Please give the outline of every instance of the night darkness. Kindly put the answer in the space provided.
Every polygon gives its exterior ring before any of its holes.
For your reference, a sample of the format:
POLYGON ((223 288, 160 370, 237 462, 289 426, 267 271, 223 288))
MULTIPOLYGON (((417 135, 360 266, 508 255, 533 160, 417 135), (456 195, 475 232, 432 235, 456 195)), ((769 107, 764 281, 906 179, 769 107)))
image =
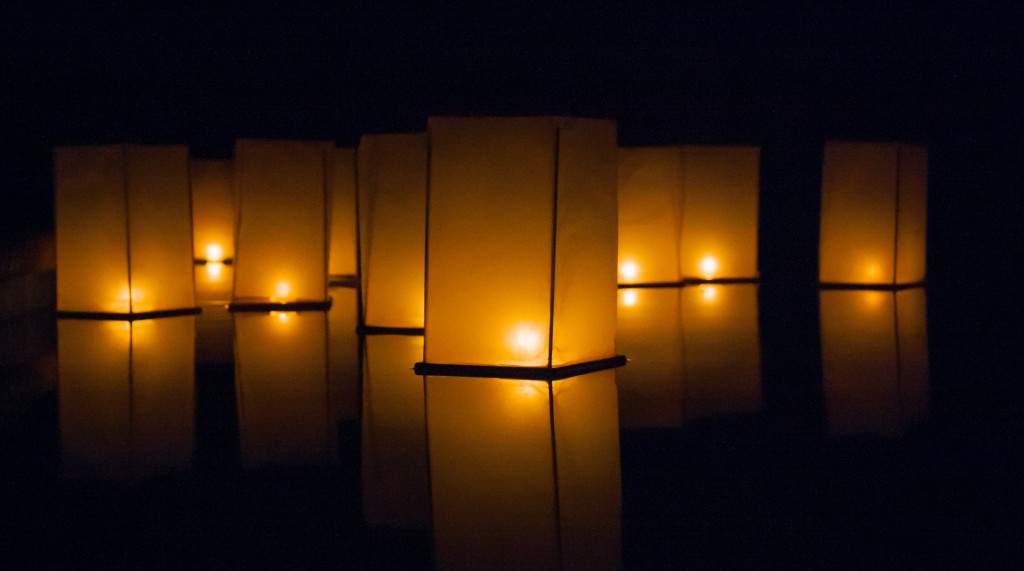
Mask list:
MULTIPOLYGON (((934 413, 963 433, 964 445, 979 450, 969 458, 988 466, 999 491, 1021 470, 1013 458, 1024 399, 1019 370, 1022 341, 1016 269, 1022 254, 1021 208, 1024 180, 1024 10, 991 4, 977 10, 852 8, 860 3, 776 10, 687 10, 662 6, 552 10, 552 3, 522 2, 514 8, 462 10, 392 10, 373 2, 242 12, 225 9, 162 10, 117 4, 102 10, 80 6, 64 10, 3 7, 0 16, 0 244, 53 229, 52 151, 55 145, 131 142, 188 144, 196 158, 229 158, 236 137, 323 139, 354 148, 361 134, 424 131, 428 115, 569 115, 617 119, 620 146, 704 143, 761 145, 760 261, 763 293, 762 328, 817 328, 816 282, 822 146, 826 140, 905 141, 929 146, 928 264, 929 306, 942 308, 946 318, 929 332, 932 346, 961 346, 962 355, 932 353, 934 413)), ((815 397, 816 386, 784 386, 772 380, 795 368, 814 378, 815 358, 764 360, 765 398, 776 411, 815 397)), ((764 355, 785 355, 780 340, 765 340, 764 355)))

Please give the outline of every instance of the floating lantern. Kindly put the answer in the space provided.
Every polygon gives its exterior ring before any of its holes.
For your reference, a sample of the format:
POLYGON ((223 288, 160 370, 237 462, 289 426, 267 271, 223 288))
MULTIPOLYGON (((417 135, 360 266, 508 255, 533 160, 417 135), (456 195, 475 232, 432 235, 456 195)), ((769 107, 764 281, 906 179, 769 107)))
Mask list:
POLYGON ((925 147, 895 143, 869 143, 829 142, 825 145, 822 187, 820 246, 820 282, 827 284, 845 284, 887 286, 918 284, 925 280, 927 177, 927 151, 925 147))
POLYGON ((427 138, 425 134, 363 135, 359 148, 359 214, 364 323, 368 328, 388 330, 402 329, 423 331, 427 182, 427 138))
POLYGON ((616 230, 615 125, 609 121, 539 118, 433 118, 429 120, 430 151, 427 232, 427 276, 424 362, 416 364, 416 372, 425 376, 434 532, 438 566, 534 568, 540 566, 596 568, 621 566, 619 531, 621 520, 616 392, 613 370, 625 360, 614 355, 616 230))
POLYGON ((198 263, 230 263, 234 256, 234 235, 236 206, 232 162, 227 160, 192 160, 190 166, 192 197, 193 251, 198 263))
POLYGON ((110 145, 104 146, 58 147, 55 152, 57 284, 58 316, 109 319, 135 319, 196 312, 192 274, 192 237, 190 213, 188 154, 185 146, 110 145))
POLYGON ((332 161, 330 235, 328 272, 332 284, 354 284, 358 271, 357 257, 358 253, 357 239, 356 160, 356 149, 334 148, 332 161))
POLYGON ((837 434, 858 433, 897 435, 927 415, 929 383, 925 292, 922 287, 897 291, 863 290, 825 290, 820 292, 820 308, 824 390, 829 431, 837 434))
POLYGON ((58 320, 58 395, 60 418, 62 468, 66 475, 78 477, 137 478, 168 470, 186 470, 192 465, 195 410, 193 349, 195 336, 195 316, 186 316, 133 322, 93 320, 58 320))
MULTIPOLYGON (((359 338, 357 332, 358 297, 356 288, 345 286, 333 286, 328 289, 333 302, 327 314, 328 328, 328 367, 330 399, 335 421, 338 426, 347 430, 353 435, 358 434, 359 419, 361 406, 360 397, 361 362, 359 338)), ((358 441, 353 438, 353 445, 358 441)))
POLYGON ((274 310, 327 308, 330 303, 327 293, 328 236, 327 207, 332 145, 316 142, 239 140, 235 152, 235 177, 239 203, 238 227, 232 309, 274 310))
POLYGON ((235 370, 238 404, 240 447, 243 464, 247 466, 288 465, 325 465, 337 463, 337 435, 331 412, 327 382, 327 325, 325 312, 288 312, 246 313, 234 313, 236 355, 235 370))
POLYGON ((424 392, 422 385, 408 365, 422 356, 424 337, 409 335, 368 335, 365 339, 365 354, 363 384, 362 439, 362 481, 363 512, 367 526, 428 531, 431 527, 430 474, 428 460, 424 392))
POLYGON ((757 277, 759 174, 759 149, 755 147, 686 145, 677 147, 619 148, 619 283, 642 285, 713 281, 754 281, 757 277))

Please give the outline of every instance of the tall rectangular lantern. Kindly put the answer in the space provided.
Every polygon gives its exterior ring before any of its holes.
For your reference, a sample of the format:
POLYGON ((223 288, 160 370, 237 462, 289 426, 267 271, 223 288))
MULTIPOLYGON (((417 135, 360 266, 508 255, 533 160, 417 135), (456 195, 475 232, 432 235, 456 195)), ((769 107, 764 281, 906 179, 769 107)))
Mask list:
POLYGON ((353 285, 358 272, 357 255, 357 248, 356 150, 349 148, 336 148, 332 150, 330 196, 330 236, 328 272, 332 284, 353 285))
POLYGON ((925 278, 927 177, 927 149, 922 146, 893 143, 828 142, 825 146, 822 182, 819 275, 821 283, 884 286, 906 285, 923 282, 925 278))
POLYGON ((327 293, 328 238, 327 207, 332 145, 320 142, 241 140, 236 143, 235 173, 239 204, 237 250, 232 308, 326 308, 329 304, 327 293))
POLYGON ((86 316, 130 319, 196 311, 192 274, 192 233, 190 215, 188 152, 185 146, 108 145, 99 146, 58 147, 55 151, 55 200, 57 256, 57 308, 61 316, 86 316))

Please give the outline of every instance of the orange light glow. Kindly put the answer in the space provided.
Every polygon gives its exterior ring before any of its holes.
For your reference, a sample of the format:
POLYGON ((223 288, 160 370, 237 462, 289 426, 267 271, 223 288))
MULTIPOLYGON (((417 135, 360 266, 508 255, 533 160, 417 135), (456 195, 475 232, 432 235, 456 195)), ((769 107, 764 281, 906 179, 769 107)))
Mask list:
POLYGON ((275 289, 276 297, 273 297, 272 300, 276 300, 287 299, 290 293, 291 288, 288 282, 282 281, 277 284, 275 289))
POLYGON ((634 281, 639 277, 640 269, 637 263, 631 260, 623 262, 620 266, 619 272, 621 277, 624 282, 630 282, 634 281))
POLYGON ((282 324, 288 323, 290 319, 290 312, 275 312, 270 312, 272 316, 276 317, 277 321, 282 324))
POLYGON ((700 262, 700 269, 702 274, 705 279, 713 279, 719 268, 719 264, 716 258, 710 255, 706 255, 700 262))
POLYGON ((717 299, 718 295, 717 287, 707 285, 703 285, 699 287, 700 296, 703 302, 708 303, 713 303, 717 299))
POLYGON ((223 260, 223 249, 220 245, 216 244, 211 244, 206 247, 205 253, 206 255, 206 260, 209 262, 219 262, 223 260))
POLYGON ((884 303, 888 292, 878 291, 862 291, 862 296, 863 304, 866 309, 873 311, 879 309, 884 303))
POLYGON ((543 337, 537 328, 529 325, 522 325, 515 329, 512 338, 512 347, 514 355, 519 359, 524 360, 535 360, 541 357, 543 346, 543 337))
POLYGON ((637 305, 639 298, 639 294, 637 290, 633 289, 627 289, 622 292, 621 297, 622 305, 628 307, 633 307, 637 305))
POLYGON ((222 277, 224 266, 223 268, 223 263, 217 262, 213 262, 211 263, 207 263, 205 267, 207 278, 211 281, 218 281, 222 277))

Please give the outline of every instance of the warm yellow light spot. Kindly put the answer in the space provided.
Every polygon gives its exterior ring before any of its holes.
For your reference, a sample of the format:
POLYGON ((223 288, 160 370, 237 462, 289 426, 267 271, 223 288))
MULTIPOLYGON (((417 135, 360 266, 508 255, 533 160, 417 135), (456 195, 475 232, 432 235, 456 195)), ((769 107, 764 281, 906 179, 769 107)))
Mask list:
POLYGON ((716 287, 707 285, 703 285, 698 288, 701 299, 706 303, 710 303, 714 302, 717 298, 718 291, 716 287))
POLYGON ((620 276, 623 282, 631 282, 636 280, 639 276, 640 270, 639 265, 634 261, 628 260, 621 263, 619 270, 620 276))
POLYGON ((869 282, 876 282, 880 280, 881 269, 878 264, 874 263, 870 263, 866 269, 866 275, 869 282))
POLYGON ((512 336, 512 346, 513 352, 518 359, 525 360, 535 360, 540 357, 543 349, 543 337, 540 331, 535 327, 527 325, 523 325, 516 328, 512 336))
POLYGON ((287 312, 276 312, 272 311, 271 316, 275 317, 278 322, 284 324, 289 322, 290 318, 290 314, 287 312))
POLYGON ((706 279, 713 279, 719 268, 718 262, 716 258, 710 255, 706 255, 700 262, 700 269, 702 276, 706 279))
POLYGON ((540 384, 535 382, 524 381, 517 385, 515 390, 520 395, 527 398, 534 398, 539 396, 542 394, 540 384))
POLYGON ((270 298, 273 300, 280 300, 287 299, 290 293, 290 286, 286 281, 281 281, 276 285, 275 289, 276 297, 270 298))
POLYGON ((862 294, 863 304, 866 309, 873 311, 879 309, 884 304, 887 292, 879 291, 863 291, 862 294))
POLYGON ((220 245, 216 244, 211 244, 207 246, 205 251, 206 255, 206 260, 209 262, 219 262, 223 260, 223 249, 220 245))
POLYGON ((223 273, 223 263, 217 262, 206 263, 205 269, 207 276, 210 281, 218 281, 221 277, 223 273))
POLYGON ((638 291, 634 289, 628 289, 623 291, 621 296, 622 304, 627 307, 632 307, 637 305, 639 297, 638 291))

